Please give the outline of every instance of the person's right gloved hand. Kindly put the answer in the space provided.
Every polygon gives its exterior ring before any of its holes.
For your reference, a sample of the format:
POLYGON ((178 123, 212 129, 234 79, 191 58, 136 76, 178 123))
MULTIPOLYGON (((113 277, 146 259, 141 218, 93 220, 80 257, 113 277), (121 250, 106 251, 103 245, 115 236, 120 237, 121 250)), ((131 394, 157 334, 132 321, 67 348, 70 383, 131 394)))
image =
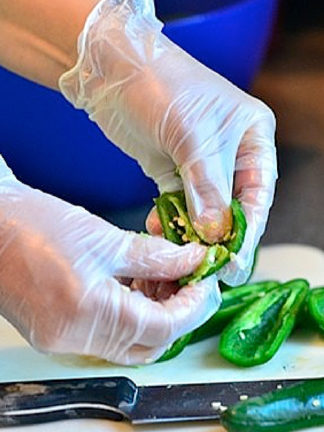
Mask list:
POLYGON ((138 364, 156 360, 175 339, 203 323, 216 311, 221 301, 216 278, 212 277, 192 287, 185 287, 167 299, 154 301, 136 289, 132 291, 122 282, 136 278, 147 280, 172 281, 192 272, 199 264, 205 253, 205 248, 196 244, 180 247, 161 238, 146 236, 121 230, 81 208, 29 187, 18 181, 1 158, 0 161, 0 313, 11 322, 34 347, 44 352, 86 354, 100 357, 120 364, 138 364))
MULTIPOLYGON (((87 18, 78 45, 79 58, 75 66, 59 78, 59 86, 65 97, 77 108, 84 109, 109 139, 125 152, 137 160, 147 175, 154 179, 161 193, 184 189, 189 216, 196 231, 207 243, 212 244, 223 240, 233 224, 230 206, 232 196, 236 197, 241 203, 247 219, 247 230, 243 246, 235 258, 218 273, 218 278, 232 286, 244 283, 250 274, 255 250, 265 229, 274 194, 275 182, 277 177, 276 154, 274 143, 275 121, 274 115, 266 105, 237 88, 227 80, 198 62, 170 40, 162 32, 162 24, 155 15, 153 0, 101 0, 87 18)), ((152 228, 158 216, 151 213, 146 226, 151 233, 158 234, 152 228)))

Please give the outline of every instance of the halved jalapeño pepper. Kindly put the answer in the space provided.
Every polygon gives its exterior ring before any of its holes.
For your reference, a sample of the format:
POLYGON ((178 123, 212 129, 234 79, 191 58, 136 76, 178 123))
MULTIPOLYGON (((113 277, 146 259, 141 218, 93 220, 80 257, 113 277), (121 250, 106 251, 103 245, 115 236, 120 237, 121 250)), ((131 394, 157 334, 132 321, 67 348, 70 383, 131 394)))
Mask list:
POLYGON ((279 282, 275 281, 264 281, 241 286, 222 293, 222 302, 219 310, 204 324, 194 331, 190 343, 195 343, 220 333, 229 322, 239 313, 245 308, 256 300, 265 296, 267 292, 279 286, 279 282))
POLYGON ((308 310, 311 316, 318 327, 323 331, 324 331, 324 287, 320 287, 318 288, 312 289, 309 295, 307 304, 308 310))
POLYGON ((184 192, 179 190, 178 192, 164 193, 159 197, 155 201, 158 213, 162 226, 164 237, 173 242, 181 245, 190 242, 194 241, 208 246, 208 250, 204 259, 200 265, 193 274, 180 279, 179 284, 183 286, 189 283, 194 284, 216 272, 226 264, 231 258, 231 254, 236 254, 240 249, 244 240, 247 225, 244 213, 239 201, 233 199, 231 204, 233 219, 233 225, 231 233, 228 234, 222 243, 210 246, 203 241, 196 233, 190 221, 187 210, 184 192))
POLYGON ((304 301, 308 293, 309 285, 307 281, 303 279, 295 279, 284 284, 270 291, 250 305, 226 327, 221 335, 219 346, 220 354, 229 361, 237 365, 249 367, 264 363, 272 358, 289 335, 293 329, 298 312, 304 301))
POLYGON ((265 394, 261 396, 252 398, 236 404, 223 413, 221 417, 221 422, 228 432, 289 432, 324 425, 324 379, 320 378, 303 382, 265 394))

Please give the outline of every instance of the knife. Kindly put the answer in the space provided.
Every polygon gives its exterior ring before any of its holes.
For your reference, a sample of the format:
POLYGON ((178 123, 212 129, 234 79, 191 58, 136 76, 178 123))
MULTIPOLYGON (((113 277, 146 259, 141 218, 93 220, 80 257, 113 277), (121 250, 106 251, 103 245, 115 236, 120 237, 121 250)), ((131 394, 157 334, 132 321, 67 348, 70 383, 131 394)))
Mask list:
POLYGON ((133 381, 126 377, 104 377, 100 378, 13 382, 0 383, 0 427, 27 425, 61 420, 87 418, 98 418, 119 421, 129 421, 135 424, 162 423, 169 422, 201 420, 218 420, 226 407, 248 397, 256 396, 283 387, 288 387, 305 379, 206 383, 202 384, 184 384, 149 386, 137 386, 133 381))

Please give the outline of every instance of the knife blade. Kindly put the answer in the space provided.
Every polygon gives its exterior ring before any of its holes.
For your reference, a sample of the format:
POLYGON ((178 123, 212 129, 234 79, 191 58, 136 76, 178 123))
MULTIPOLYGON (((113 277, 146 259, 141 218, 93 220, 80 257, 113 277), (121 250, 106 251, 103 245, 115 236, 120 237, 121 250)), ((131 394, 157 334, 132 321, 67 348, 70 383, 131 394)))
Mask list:
POLYGON ((283 387, 287 387, 306 379, 251 381, 195 384, 184 384, 149 386, 137 386, 133 381, 126 377, 104 377, 98 378, 11 382, 0 383, 0 427, 27 425, 61 420, 87 418, 98 418, 119 421, 129 421, 135 424, 139 424, 202 420, 219 420, 221 413, 228 407, 243 398, 256 396, 283 387))

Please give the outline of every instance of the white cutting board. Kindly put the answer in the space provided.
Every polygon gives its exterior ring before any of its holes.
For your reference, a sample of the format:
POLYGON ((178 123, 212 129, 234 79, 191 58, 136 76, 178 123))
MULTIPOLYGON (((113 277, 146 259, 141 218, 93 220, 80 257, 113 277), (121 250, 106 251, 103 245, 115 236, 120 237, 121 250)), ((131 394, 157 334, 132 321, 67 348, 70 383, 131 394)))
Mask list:
MULTIPOLYGON (((60 378, 126 375, 140 385, 213 382, 220 381, 251 380, 277 378, 291 378, 324 376, 324 338, 319 335, 305 331, 299 331, 290 338, 271 361, 264 365, 248 369, 236 367, 228 363, 219 356, 217 349, 217 337, 190 346, 178 357, 168 362, 138 367, 118 367, 99 360, 93 360, 70 356, 48 356, 35 352, 6 321, 0 318, 0 381, 34 380, 60 378)), ((284 281, 293 278, 302 277, 308 279, 312 286, 324 285, 324 252, 308 246, 292 245, 277 245, 261 249, 254 280, 273 279, 284 281)), ((23 428, 25 432, 68 432, 77 430, 91 432, 146 432, 158 430, 162 432, 186 431, 191 432, 219 432, 224 430, 213 423, 180 424, 157 426, 133 427, 129 425, 97 420, 80 420, 60 422, 23 428)), ((22 428, 3 429, 9 432, 20 432, 22 428)))

